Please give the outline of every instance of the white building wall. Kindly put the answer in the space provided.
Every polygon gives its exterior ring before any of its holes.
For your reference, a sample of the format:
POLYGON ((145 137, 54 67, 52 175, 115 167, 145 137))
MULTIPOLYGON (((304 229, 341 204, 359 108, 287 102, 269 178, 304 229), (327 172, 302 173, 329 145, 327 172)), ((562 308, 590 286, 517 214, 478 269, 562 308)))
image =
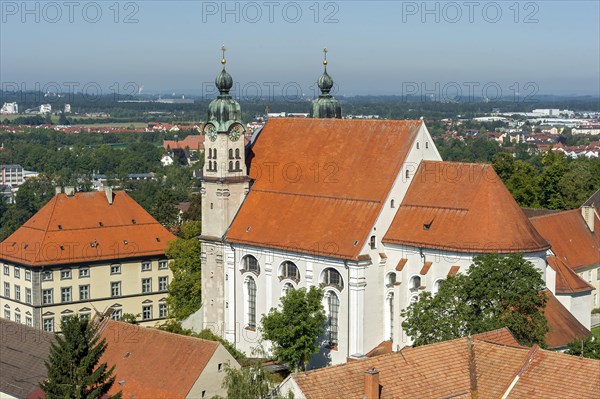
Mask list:
POLYGON ((591 329, 591 308, 590 293, 588 290, 587 292, 577 293, 574 294, 556 295, 556 297, 573 315, 577 320, 589 330, 591 329))

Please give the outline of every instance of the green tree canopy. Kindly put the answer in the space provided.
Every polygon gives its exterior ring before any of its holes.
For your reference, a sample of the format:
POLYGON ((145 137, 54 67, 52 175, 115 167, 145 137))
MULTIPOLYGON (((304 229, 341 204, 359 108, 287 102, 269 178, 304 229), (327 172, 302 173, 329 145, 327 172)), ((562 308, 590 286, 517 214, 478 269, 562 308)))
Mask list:
POLYGON ((319 347, 318 342, 319 337, 323 335, 326 316, 322 303, 323 295, 323 289, 312 287, 308 291, 304 288, 289 290, 286 295, 282 297, 279 309, 272 308, 267 315, 262 316, 262 328, 263 338, 269 340, 273 343, 273 354, 279 360, 288 364, 296 370, 304 368, 311 355, 317 352, 319 347))
POLYGON ((56 340, 52 343, 48 358, 45 362, 48 378, 40 384, 47 399, 63 399, 67 398, 80 399, 121 398, 121 392, 112 396, 107 395, 115 381, 114 366, 110 368, 106 363, 100 363, 100 359, 107 346, 105 340, 100 340, 97 327, 86 320, 75 316, 68 316, 61 323, 61 334, 56 334, 56 340))
POLYGON ((198 222, 189 222, 183 224, 181 230, 184 234, 184 238, 177 238, 169 244, 166 254, 171 260, 170 267, 173 273, 173 279, 169 285, 167 303, 169 308, 170 316, 178 320, 183 320, 200 308, 201 304, 201 251, 200 242, 195 237, 199 231, 198 222))
POLYGON ((593 359, 600 360, 600 339, 592 337, 582 339, 574 341, 568 344, 567 354, 593 359))
POLYGON ((534 265, 518 254, 503 255, 489 254, 476 257, 465 275, 450 277, 442 283, 437 294, 424 293, 419 296, 418 300, 401 313, 404 318, 403 326, 408 334, 414 338, 416 345, 422 345, 484 332, 507 326, 523 345, 544 344, 544 336, 548 330, 546 318, 543 313, 546 304, 545 285, 540 273, 534 265))

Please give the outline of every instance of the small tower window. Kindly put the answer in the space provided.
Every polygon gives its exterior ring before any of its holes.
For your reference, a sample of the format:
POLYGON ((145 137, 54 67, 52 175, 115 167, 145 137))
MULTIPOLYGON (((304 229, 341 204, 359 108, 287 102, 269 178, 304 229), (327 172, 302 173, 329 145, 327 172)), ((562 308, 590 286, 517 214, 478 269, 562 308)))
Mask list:
POLYGON ((420 145, 418 141, 416 144, 416 149, 420 149, 420 145))
POLYGON ((213 152, 213 157, 216 161, 217 157, 217 149, 215 148, 213 152))
POLYGON ((237 161, 235 163, 235 170, 238 171, 240 170, 240 163, 241 162, 237 161))
POLYGON ((411 171, 407 170, 406 169, 405 176, 407 179, 410 178, 410 172, 411 171))
POLYGON ((241 150, 237 149, 235 151, 235 157, 236 159, 240 159, 240 151, 241 150))
POLYGON ((393 198, 390 203, 390 207, 393 208, 395 208, 395 201, 393 198))
POLYGON ((233 171, 233 161, 229 161, 229 171, 233 171))
POLYGON ((376 249, 376 237, 374 234, 372 237, 371 235, 370 242, 370 248, 372 249, 376 249))
POLYGON ((233 153, 233 149, 229 149, 229 159, 233 159, 234 158, 233 153))

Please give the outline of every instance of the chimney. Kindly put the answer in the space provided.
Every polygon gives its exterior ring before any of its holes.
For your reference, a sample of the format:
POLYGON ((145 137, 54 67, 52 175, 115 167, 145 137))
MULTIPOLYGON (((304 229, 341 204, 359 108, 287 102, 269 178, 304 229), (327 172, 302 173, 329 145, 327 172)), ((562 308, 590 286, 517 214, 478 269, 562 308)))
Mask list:
POLYGON ((591 232, 594 232, 595 226, 594 227, 595 212, 594 208, 590 206, 582 206, 581 208, 581 212, 582 216, 591 232))
POLYGON ((376 369, 366 370, 364 377, 364 394, 363 399, 380 399, 379 373, 376 369))
POLYGON ((72 186, 65 186, 65 194, 69 197, 73 197, 75 192, 75 188, 72 186))
POLYGON ((55 195, 61 194, 62 192, 62 187, 60 186, 55 186, 55 195))
POLYGON ((113 204, 113 192, 111 187, 106 186, 104 189, 107 200, 110 206, 111 205, 113 204))

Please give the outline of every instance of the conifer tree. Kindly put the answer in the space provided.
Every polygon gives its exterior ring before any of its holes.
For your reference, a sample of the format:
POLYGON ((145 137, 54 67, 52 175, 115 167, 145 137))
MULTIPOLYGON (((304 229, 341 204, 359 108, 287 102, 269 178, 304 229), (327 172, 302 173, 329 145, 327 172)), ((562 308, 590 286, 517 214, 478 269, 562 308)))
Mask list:
POLYGON ((109 368, 106 363, 99 364, 101 356, 105 352, 107 345, 104 339, 100 340, 97 325, 75 316, 69 316, 61 321, 61 333, 56 335, 56 339, 52 343, 48 359, 45 363, 47 370, 47 380, 40 384, 47 399, 94 399, 107 398, 120 399, 122 395, 121 391, 114 396, 105 396, 115 382, 114 367, 109 368))

